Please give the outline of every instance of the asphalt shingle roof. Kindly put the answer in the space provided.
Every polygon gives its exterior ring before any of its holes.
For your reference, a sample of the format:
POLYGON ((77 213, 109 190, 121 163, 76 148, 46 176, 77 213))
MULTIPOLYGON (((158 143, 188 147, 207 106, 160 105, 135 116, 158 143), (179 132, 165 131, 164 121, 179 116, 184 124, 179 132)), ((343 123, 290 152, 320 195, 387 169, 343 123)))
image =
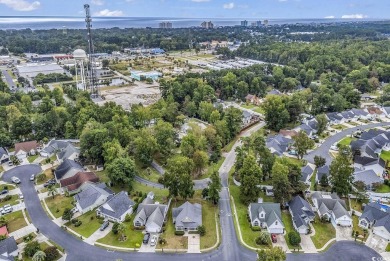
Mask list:
POLYGON ((294 221, 296 227, 298 228, 302 226, 303 225, 307 227, 309 222, 314 219, 315 215, 309 203, 305 200, 299 196, 295 196, 289 203, 289 207, 290 209, 293 214, 293 223, 294 221))
POLYGON ((377 176, 377 175, 374 170, 362 170, 364 171, 355 172, 353 176, 354 176, 354 182, 360 181, 364 183, 365 185, 370 186, 374 183, 379 183, 383 182, 383 179, 377 176))
POLYGON ((0 241, 0 255, 9 254, 17 250, 18 249, 17 244, 13 236, 0 241))
POLYGON ((57 168, 54 173, 57 179, 58 180, 59 180, 67 174, 69 170, 75 169, 81 171, 83 170, 83 167, 78 163, 72 160, 66 159, 57 167, 57 168))
POLYGON ((278 203, 251 203, 250 206, 250 210, 251 220, 258 218, 261 222, 265 222, 268 226, 272 225, 276 220, 283 224, 282 221, 281 215, 280 204, 278 203), (265 212, 265 216, 262 220, 259 216, 259 215, 263 210, 265 212))
POLYGON ((108 189, 104 183, 98 184, 88 183, 87 185, 81 192, 74 196, 75 199, 82 209, 85 209, 93 205, 100 196, 107 196, 108 199, 110 197, 109 196, 114 194, 113 192, 108 189))
POLYGON ((112 217, 118 219, 125 213, 133 206, 135 205, 135 202, 129 199, 128 194, 124 191, 122 191, 115 195, 104 204, 98 208, 98 211, 104 214, 112 217))
POLYGON ((197 228, 197 227, 202 225, 202 207, 201 205, 196 203, 192 204, 187 201, 179 207, 177 208, 173 208, 172 211, 172 216, 176 226, 179 226, 187 228, 197 228))

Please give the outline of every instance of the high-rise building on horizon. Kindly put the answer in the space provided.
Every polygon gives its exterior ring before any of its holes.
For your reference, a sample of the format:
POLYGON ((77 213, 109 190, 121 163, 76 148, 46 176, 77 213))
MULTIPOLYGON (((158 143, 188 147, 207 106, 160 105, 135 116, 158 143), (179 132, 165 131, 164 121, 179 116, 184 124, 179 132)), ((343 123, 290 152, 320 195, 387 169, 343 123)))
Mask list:
POLYGON ((268 20, 264 20, 264 26, 268 26, 268 20))
POLYGON ((214 24, 210 21, 205 21, 201 23, 201 27, 207 29, 212 29, 214 28, 214 24))
POLYGON ((241 22, 241 26, 246 27, 248 26, 248 21, 246 20, 242 21, 241 22))
POLYGON ((172 27, 172 23, 168 21, 164 21, 159 23, 159 28, 162 29, 171 29, 172 27))

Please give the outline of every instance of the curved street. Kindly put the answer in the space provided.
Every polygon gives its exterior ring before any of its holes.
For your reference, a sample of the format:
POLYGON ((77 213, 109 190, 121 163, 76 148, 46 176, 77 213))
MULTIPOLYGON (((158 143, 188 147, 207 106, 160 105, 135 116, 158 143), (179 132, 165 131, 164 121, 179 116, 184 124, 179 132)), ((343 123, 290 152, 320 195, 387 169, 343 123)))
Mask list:
MULTIPOLYGON (((48 217, 41 204, 33 183, 29 179, 32 174, 37 174, 41 172, 40 166, 36 165, 24 165, 16 167, 8 171, 3 174, 3 181, 10 182, 13 175, 21 179, 20 188, 24 196, 25 204, 33 224, 47 237, 52 240, 65 249, 67 256, 67 260, 75 261, 102 260, 114 260, 118 259, 127 260, 167 260, 172 261, 185 259, 189 261, 208 260, 219 260, 228 261, 235 260, 239 261, 244 260, 256 260, 256 253, 245 248, 240 244, 236 233, 233 221, 233 214, 230 207, 230 195, 228 189, 228 173, 234 164, 235 158, 235 148, 242 143, 238 140, 228 154, 219 171, 223 186, 219 203, 221 231, 221 244, 217 249, 208 253, 196 254, 176 254, 154 253, 122 252, 108 250, 87 244, 59 227, 48 217)), ((333 244, 328 251, 324 253, 314 254, 288 254, 286 259, 290 261, 311 260, 317 261, 340 260, 371 260, 375 257, 380 259, 380 255, 373 250, 363 245, 350 241, 343 241, 333 244)), ((255 132, 264 126, 264 122, 255 126, 245 131, 241 136, 248 136, 255 132)), ((326 142, 322 146, 328 146, 326 142)), ((332 140, 329 146, 334 143, 332 140)))

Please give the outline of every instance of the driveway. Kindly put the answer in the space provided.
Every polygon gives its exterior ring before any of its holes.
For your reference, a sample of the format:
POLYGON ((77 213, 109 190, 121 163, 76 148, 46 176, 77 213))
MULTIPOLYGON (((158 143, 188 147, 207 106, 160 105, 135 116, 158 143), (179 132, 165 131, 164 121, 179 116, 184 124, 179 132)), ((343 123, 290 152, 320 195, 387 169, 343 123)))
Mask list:
POLYGON ((188 234, 188 253, 200 253, 200 235, 198 234, 188 234))
POLYGON ((91 236, 83 241, 91 245, 94 245, 95 242, 101 238, 105 237, 109 232, 110 234, 113 225, 114 224, 110 222, 108 227, 105 230, 101 231, 100 228, 95 231, 91 236))
POLYGON ((335 226, 336 232, 336 241, 349 240, 353 240, 352 235, 352 227, 349 227, 335 226))
POLYGON ((301 245, 300 243, 302 250, 306 253, 317 253, 317 250, 313 242, 312 243, 311 235, 302 235, 301 233, 301 245))
POLYGON ((372 233, 371 232, 368 238, 367 237, 366 245, 371 248, 375 250, 380 253, 385 251, 386 247, 388 243, 387 241, 380 237, 372 233))
POLYGON ((139 252, 148 253, 154 253, 155 251, 156 246, 158 241, 159 234, 157 233, 151 233, 150 236, 149 240, 147 244, 142 243, 140 248, 139 252), (153 236, 155 236, 157 237, 156 244, 153 246, 151 246, 151 240, 153 236))
POLYGON ((289 249, 287 243, 283 234, 280 234, 276 235, 277 239, 277 243, 273 243, 271 244, 275 247, 280 247, 285 251, 289 251, 289 249))

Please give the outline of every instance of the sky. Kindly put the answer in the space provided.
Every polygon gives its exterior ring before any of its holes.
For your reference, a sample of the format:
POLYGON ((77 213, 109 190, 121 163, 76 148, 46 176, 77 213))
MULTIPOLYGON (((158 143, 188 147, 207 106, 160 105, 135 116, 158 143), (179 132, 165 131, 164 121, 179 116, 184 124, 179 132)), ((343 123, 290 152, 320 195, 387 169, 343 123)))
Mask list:
POLYGON ((0 16, 83 16, 83 4, 88 3, 91 7, 91 12, 93 16, 105 16, 118 17, 122 16, 131 17, 167 17, 190 18, 266 18, 270 19, 275 18, 299 19, 306 18, 378 18, 390 19, 390 0, 83 0, 0 0, 0 16))

